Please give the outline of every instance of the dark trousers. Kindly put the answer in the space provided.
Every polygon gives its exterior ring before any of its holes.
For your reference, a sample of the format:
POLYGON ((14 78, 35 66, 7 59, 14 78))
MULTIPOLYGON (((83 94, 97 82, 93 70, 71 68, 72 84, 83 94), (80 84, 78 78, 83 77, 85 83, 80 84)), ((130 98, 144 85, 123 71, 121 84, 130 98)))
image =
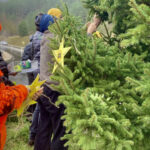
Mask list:
POLYGON ((33 73, 27 73, 28 79, 28 83, 31 84, 32 84, 33 80, 34 82, 35 77, 33 73))
MULTIPOLYGON (((59 108, 56 107, 49 102, 49 99, 44 96, 41 96, 38 100, 38 102, 40 110, 40 118, 39 123, 38 130, 35 141, 35 145, 34 150, 66 150, 68 149, 64 147, 64 143, 67 141, 63 141, 62 142, 61 137, 63 137, 65 133, 65 128, 63 125, 63 120, 61 120, 61 118, 64 113, 64 109, 65 109, 63 105, 60 105, 59 108)), ((43 94, 50 98, 53 103, 55 103, 59 95, 59 93, 55 91, 52 90, 46 86, 44 88, 44 92, 43 94)))
POLYGON ((40 109, 39 111, 39 107, 38 103, 37 103, 34 111, 32 119, 32 123, 30 127, 30 138, 31 140, 35 140, 35 138, 38 128, 40 114, 39 113, 40 109))

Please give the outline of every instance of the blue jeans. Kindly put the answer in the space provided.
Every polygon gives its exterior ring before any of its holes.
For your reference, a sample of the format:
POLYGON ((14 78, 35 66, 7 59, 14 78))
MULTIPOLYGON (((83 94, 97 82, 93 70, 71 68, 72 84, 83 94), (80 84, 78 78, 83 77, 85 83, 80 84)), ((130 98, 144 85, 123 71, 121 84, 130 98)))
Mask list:
POLYGON ((30 127, 30 139, 33 140, 34 140, 37 132, 39 121, 40 114, 39 111, 39 106, 37 102, 36 107, 34 111, 32 119, 32 123, 30 127))

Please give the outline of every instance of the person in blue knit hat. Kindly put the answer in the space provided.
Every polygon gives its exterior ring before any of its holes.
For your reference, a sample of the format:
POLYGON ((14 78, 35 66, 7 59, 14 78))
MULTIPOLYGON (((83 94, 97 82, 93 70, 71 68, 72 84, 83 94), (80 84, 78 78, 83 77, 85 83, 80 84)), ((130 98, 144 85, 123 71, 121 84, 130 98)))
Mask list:
POLYGON ((48 31, 48 27, 49 25, 54 23, 54 20, 52 16, 47 14, 44 14, 41 19, 40 23, 39 27, 40 25, 40 32, 42 32, 42 33, 46 31, 47 29, 48 31))
POLYGON ((34 150, 67 150, 67 149, 64 145, 66 141, 60 139, 63 137, 65 133, 65 127, 63 126, 63 122, 61 118, 64 112, 65 108, 63 105, 60 105, 59 108, 54 106, 50 102, 51 100, 54 104, 57 100, 60 94, 58 92, 51 89, 51 85, 54 84, 59 84, 50 80, 50 76, 52 75, 52 70, 50 70, 49 63, 53 63, 53 57, 50 52, 51 50, 49 46, 50 44, 50 40, 55 36, 48 30, 48 26, 54 23, 54 20, 58 17, 54 15, 44 14, 41 19, 39 27, 40 27, 40 31, 44 33, 43 36, 41 43, 40 54, 40 79, 42 80, 46 80, 45 84, 44 85, 43 95, 37 100, 40 110, 40 116, 38 130, 35 141, 34 150), (53 18, 56 17, 55 19, 53 18))
MULTIPOLYGON (((39 73, 40 69, 40 45, 43 35, 43 34, 40 30, 40 23, 41 19, 44 14, 43 13, 39 13, 35 18, 35 20, 34 21, 36 30, 34 34, 30 36, 30 43, 25 47, 24 52, 22 59, 22 61, 25 61, 29 59, 32 61, 34 60, 38 61, 38 69, 33 72, 28 73, 29 84, 31 84, 39 73)), ((30 128, 29 139, 28 143, 30 146, 34 145, 34 143, 37 131, 38 126, 39 114, 39 109, 38 104, 36 104, 29 107, 28 110, 30 113, 34 113, 32 115, 32 122, 30 128)))

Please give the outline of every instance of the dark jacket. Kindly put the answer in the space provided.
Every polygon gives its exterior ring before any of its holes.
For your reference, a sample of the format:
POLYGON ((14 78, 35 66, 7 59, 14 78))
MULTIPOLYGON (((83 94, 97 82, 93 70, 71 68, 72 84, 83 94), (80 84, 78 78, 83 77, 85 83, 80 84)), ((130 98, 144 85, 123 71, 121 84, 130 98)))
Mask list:
POLYGON ((30 43, 28 43, 24 49, 24 52, 22 57, 22 61, 29 60, 27 59, 34 60, 38 60, 39 62, 40 58, 40 45, 43 34, 44 33, 42 33, 38 31, 36 31, 35 34, 32 35, 30 39, 30 43))
MULTIPOLYGON (((33 55, 33 59, 38 58, 39 55, 40 56, 39 54, 40 50, 40 46, 41 40, 43 36, 43 33, 42 33, 38 31, 37 30, 33 36, 32 43, 33 55), (37 55, 38 55, 38 56, 37 56, 37 55)), ((40 57, 39 58, 40 60, 40 57)))
POLYGON ((24 48, 24 53, 22 57, 22 61, 29 60, 27 59, 33 60, 37 60, 38 62, 38 69, 33 72, 34 73, 29 73, 30 75, 28 77, 30 81, 28 82, 32 83, 32 82, 37 75, 40 71, 40 45, 43 34, 44 33, 42 33, 38 31, 36 31, 35 34, 34 33, 30 39, 30 43, 26 45, 25 50, 24 48), (30 79, 31 77, 31 81, 30 79))
MULTIPOLYGON (((8 72, 7 63, 4 60, 0 51, 0 69, 3 72, 4 75, 3 77, 1 77, 1 80, 3 80, 4 83, 5 83, 5 85, 8 85, 11 86, 14 85, 12 82, 8 79, 8 76, 9 76, 9 71, 8 72)), ((1 81, 0 82, 1 82, 1 81)))
POLYGON ((32 44, 33 54, 33 60, 37 60, 38 62, 38 68, 35 72, 34 70, 34 76, 36 77, 39 72, 40 74, 40 49, 41 41, 43 37, 43 33, 42 33, 38 31, 37 30, 33 36, 32 44))
POLYGON ((32 60, 33 59, 32 56, 33 58, 32 53, 32 42, 29 43, 29 45, 28 43, 24 49, 24 52, 22 57, 22 61, 25 61, 29 59, 32 60))

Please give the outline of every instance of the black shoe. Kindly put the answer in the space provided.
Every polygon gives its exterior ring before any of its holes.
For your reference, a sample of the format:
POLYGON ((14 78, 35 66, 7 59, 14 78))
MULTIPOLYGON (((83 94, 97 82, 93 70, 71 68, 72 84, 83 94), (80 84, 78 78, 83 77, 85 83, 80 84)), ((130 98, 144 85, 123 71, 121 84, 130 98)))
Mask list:
POLYGON ((29 146, 33 146, 34 144, 34 140, 30 139, 28 143, 29 146))

